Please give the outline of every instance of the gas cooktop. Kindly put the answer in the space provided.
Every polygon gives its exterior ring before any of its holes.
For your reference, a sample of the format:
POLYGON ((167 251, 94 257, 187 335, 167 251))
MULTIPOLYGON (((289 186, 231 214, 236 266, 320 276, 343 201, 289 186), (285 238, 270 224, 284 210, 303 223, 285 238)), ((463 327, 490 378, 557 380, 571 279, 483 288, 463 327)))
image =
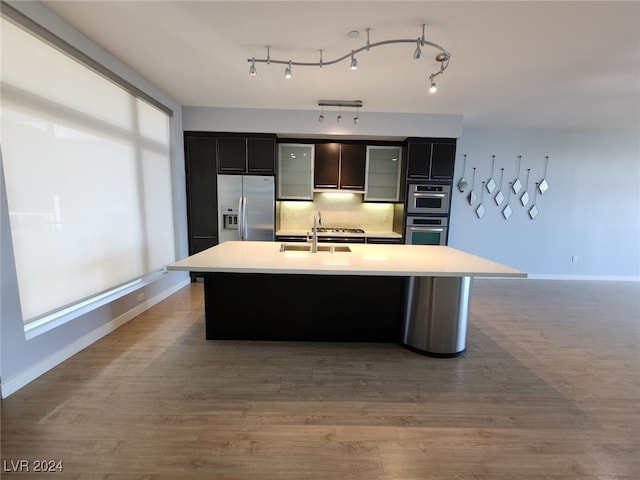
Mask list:
POLYGON ((320 227, 316 229, 320 233, 329 233, 352 234, 363 234, 366 232, 362 229, 358 228, 344 228, 324 227, 320 227))

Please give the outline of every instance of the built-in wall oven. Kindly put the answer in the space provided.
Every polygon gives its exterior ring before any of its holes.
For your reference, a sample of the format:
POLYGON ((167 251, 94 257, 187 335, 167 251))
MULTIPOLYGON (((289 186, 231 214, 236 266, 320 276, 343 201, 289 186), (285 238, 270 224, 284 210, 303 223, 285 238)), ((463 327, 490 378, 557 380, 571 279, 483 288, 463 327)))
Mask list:
POLYGON ((448 215, 449 211, 451 186, 443 184, 409 183, 407 194, 407 215, 428 214, 448 215))
POLYGON ((405 237, 405 243, 412 245, 447 245, 447 239, 448 220, 447 216, 409 216, 406 218, 405 237))

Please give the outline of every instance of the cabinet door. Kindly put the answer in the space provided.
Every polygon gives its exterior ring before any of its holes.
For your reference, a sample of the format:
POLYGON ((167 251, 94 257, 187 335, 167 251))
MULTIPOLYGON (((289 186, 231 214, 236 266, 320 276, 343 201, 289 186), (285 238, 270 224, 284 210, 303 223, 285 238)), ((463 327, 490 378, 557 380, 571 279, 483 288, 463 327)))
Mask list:
POLYGON ((275 140, 273 139, 247 138, 247 169, 248 173, 267 174, 273 174, 275 167, 275 140))
POLYGON ((339 189, 364 191, 365 187, 366 153, 366 145, 354 145, 346 144, 341 146, 340 162, 339 189))
POLYGON ((453 179, 455 162, 456 146, 455 144, 441 143, 433 143, 432 147, 431 162, 431 179, 453 179))
POLYGON ((431 143, 425 143, 409 142, 407 156, 407 177, 412 178, 417 178, 428 179, 430 175, 431 143))
POLYGON ((315 145, 314 172, 314 187, 325 189, 338 189, 339 181, 340 155, 340 144, 336 143, 322 143, 315 145))
POLYGON ((365 201, 379 201, 396 202, 400 200, 401 171, 402 159, 402 147, 398 146, 367 146, 367 153, 366 176, 366 186, 364 198, 365 201))
POLYGON ((313 200, 313 176, 314 154, 314 145, 304 144, 279 144, 278 153, 278 175, 277 173, 278 184, 277 193, 278 199, 289 200, 313 200))
POLYGON ((190 255, 218 244, 217 200, 216 163, 216 137, 191 137, 187 136, 185 143, 186 175, 189 240, 189 251, 190 255))
POLYGON ((218 140, 218 172, 230 174, 236 173, 240 174, 246 172, 247 164, 246 165, 247 155, 247 143, 246 138, 237 137, 220 137, 218 140))

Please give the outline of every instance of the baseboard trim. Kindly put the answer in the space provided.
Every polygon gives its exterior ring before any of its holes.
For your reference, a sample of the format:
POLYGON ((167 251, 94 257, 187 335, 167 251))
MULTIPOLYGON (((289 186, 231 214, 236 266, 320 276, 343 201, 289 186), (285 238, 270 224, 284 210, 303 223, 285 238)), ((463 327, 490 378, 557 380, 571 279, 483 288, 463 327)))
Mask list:
POLYGON ((553 280, 576 281, 593 281, 616 282, 640 282, 640 277, 632 276, 617 276, 595 275, 559 275, 537 274, 528 274, 526 278, 500 277, 483 277, 481 276, 473 278, 482 279, 512 281, 516 280, 520 281, 535 280, 553 280))
POLYGON ((153 297, 146 300, 135 307, 68 345, 62 349, 44 359, 15 376, 3 382, 0 386, 2 398, 6 398, 37 378, 110 333, 189 284, 190 280, 188 278, 162 291, 153 297))
POLYGON ((529 274, 528 279, 545 280, 565 280, 588 281, 600 281, 623 282, 636 282, 640 281, 640 277, 634 276, 600 275, 557 275, 535 274, 529 274))

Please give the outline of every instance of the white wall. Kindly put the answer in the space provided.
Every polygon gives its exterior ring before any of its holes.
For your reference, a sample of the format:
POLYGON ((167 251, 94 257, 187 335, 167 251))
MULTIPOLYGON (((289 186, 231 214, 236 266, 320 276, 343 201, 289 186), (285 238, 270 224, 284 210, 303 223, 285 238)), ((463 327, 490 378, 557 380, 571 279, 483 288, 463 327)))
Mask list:
MULTIPOLYGON (((54 366, 87 346, 120 325, 189 282, 188 275, 181 272, 166 274, 158 281, 50 331, 26 341, 21 315, 4 181, 0 174, 0 290, 0 375, 3 398, 54 366), (140 292, 145 292, 146 302, 138 302, 137 297, 140 292)), ((187 255, 187 239, 185 181, 181 106, 176 102, 75 30, 71 28, 37 2, 10 2, 14 7, 167 106, 173 110, 172 129, 173 150, 172 175, 174 194, 174 217, 176 224, 176 257, 181 258, 187 255)))
POLYGON ((356 126, 353 122, 354 112, 342 111, 343 120, 339 123, 335 122, 337 111, 324 109, 325 122, 318 122, 320 111, 296 110, 241 109, 202 107, 183 107, 183 130, 228 132, 275 133, 283 137, 318 136, 337 136, 343 138, 355 137, 359 138, 374 137, 393 139, 404 138, 408 136, 458 138, 462 135, 463 115, 392 113, 359 112, 360 121, 356 126))
POLYGON ((494 179, 499 182, 500 168, 504 167, 504 189, 516 176, 517 156, 522 155, 521 182, 525 183, 527 171, 530 167, 530 192, 543 177, 545 156, 549 156, 546 178, 550 187, 544 195, 538 194, 535 203, 540 212, 533 221, 528 214, 534 199, 524 208, 519 201, 519 195, 511 195, 512 216, 506 221, 493 199, 497 190, 491 196, 485 191, 483 203, 487 211, 480 220, 475 213, 479 200, 472 208, 467 201, 468 191, 463 194, 454 186, 450 234, 450 245, 526 271, 532 276, 544 277, 616 279, 640 279, 640 137, 637 132, 522 130, 466 128, 458 144, 455 184, 462 175, 463 154, 467 154, 465 177, 471 183, 472 168, 476 167, 476 191, 481 190, 481 183, 491 177, 491 156, 496 155, 494 179))
POLYGON ((471 183, 472 168, 477 167, 476 190, 490 177, 491 156, 496 155, 494 179, 499 180, 500 168, 504 167, 504 189, 516 176, 517 156, 522 155, 521 182, 525 182, 527 169, 531 167, 530 190, 542 179, 545 156, 549 156, 547 179, 551 188, 543 195, 538 195, 535 202, 540 212, 534 221, 529 218, 528 209, 521 206, 518 196, 511 196, 512 216, 506 221, 490 195, 485 192, 484 203, 487 213, 479 219, 468 203, 464 195, 454 188, 449 241, 450 245, 526 271, 534 277, 627 280, 640 280, 640 137, 637 132, 493 129, 462 128, 460 116, 425 114, 361 114, 361 123, 344 122, 339 132, 332 131, 334 124, 319 123, 315 111, 280 111, 184 107, 183 112, 184 130, 209 131, 242 131, 315 136, 401 138, 413 136, 458 138, 455 184, 461 176, 463 155, 467 154, 465 178, 471 183))

